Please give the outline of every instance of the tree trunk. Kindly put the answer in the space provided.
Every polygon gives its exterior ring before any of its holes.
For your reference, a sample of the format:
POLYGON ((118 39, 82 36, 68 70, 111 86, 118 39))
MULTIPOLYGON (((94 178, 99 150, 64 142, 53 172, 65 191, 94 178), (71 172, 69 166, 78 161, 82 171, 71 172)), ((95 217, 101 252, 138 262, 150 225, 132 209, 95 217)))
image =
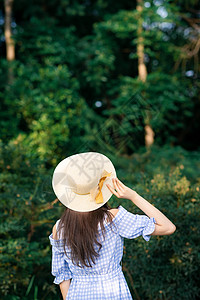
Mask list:
POLYGON ((137 0, 137 4, 136 9, 139 13, 138 24, 137 34, 138 40, 137 47, 138 65, 138 76, 141 81, 145 82, 146 81, 147 73, 147 69, 144 60, 144 38, 140 35, 142 35, 143 28, 142 27, 143 20, 141 16, 141 14, 143 10, 143 0, 137 0))
MULTIPOLYGON (((142 28, 143 20, 142 16, 143 6, 143 0, 137 0, 137 4, 136 9, 139 13, 137 35, 138 41, 137 46, 138 66, 138 75, 139 79, 143 82, 146 82, 147 72, 147 70, 144 59, 144 38, 142 37, 143 27, 142 28)), ((150 124, 150 116, 148 108, 147 107, 146 116, 147 116, 145 120, 144 119, 145 125, 145 145, 147 148, 153 144, 154 142, 154 136, 155 134, 150 124)))
MULTIPOLYGON (((15 47, 14 42, 12 38, 11 21, 12 23, 12 11, 13 1, 15 0, 4 0, 5 12, 5 33, 6 51, 6 57, 9 62, 13 61, 15 58, 15 47)), ((8 71, 8 81, 10 84, 13 80, 13 71, 11 66, 9 66, 8 71)))

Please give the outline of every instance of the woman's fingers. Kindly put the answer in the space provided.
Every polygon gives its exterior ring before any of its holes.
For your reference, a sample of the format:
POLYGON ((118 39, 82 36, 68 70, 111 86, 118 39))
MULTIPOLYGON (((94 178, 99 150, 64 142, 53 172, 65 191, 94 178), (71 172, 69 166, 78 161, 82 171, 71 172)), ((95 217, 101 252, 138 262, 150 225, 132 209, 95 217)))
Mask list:
POLYGON ((124 188, 126 186, 117 178, 116 178, 118 183, 121 188, 124 188))
POLYGON ((119 191, 123 192, 123 188, 119 183, 119 181, 116 177, 113 181, 115 182, 115 184, 119 191))
POLYGON ((112 178, 112 181, 115 189, 117 190, 116 178, 112 178))
POLYGON ((114 188, 114 189, 108 184, 106 184, 106 185, 113 194, 119 198, 123 198, 130 199, 134 196, 132 195, 138 194, 135 191, 126 186, 116 177, 117 178, 113 178, 112 180, 114 188))
POLYGON ((126 186, 116 177, 117 178, 113 178, 112 180, 114 188, 114 189, 108 184, 106 184, 106 185, 112 193, 118 197, 119 198, 121 198, 124 194, 124 189, 126 186))
POLYGON ((118 191, 117 193, 109 184, 106 184, 106 185, 111 192, 118 197, 119 197, 118 191))

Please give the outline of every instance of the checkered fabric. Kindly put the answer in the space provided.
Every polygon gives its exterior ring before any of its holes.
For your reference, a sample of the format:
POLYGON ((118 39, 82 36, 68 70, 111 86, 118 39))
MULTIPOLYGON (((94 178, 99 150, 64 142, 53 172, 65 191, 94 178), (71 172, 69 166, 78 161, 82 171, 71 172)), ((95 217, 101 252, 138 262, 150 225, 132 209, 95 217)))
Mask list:
MULTIPOLYGON (((128 212, 125 208, 120 205, 117 215, 113 218, 113 222, 116 226, 111 227, 111 225, 104 220, 104 225, 106 229, 106 236, 104 241, 99 223, 99 237, 102 244, 102 247, 99 252, 100 256, 96 259, 96 263, 92 265, 92 268, 86 267, 85 266, 81 268, 73 264, 70 258, 70 250, 66 245, 67 256, 64 254, 63 245, 62 232, 58 240, 54 240, 52 232, 49 237, 52 248, 52 274, 55 278, 53 283, 58 284, 65 280, 72 279, 67 295, 65 300, 106 300, 126 300, 133 299, 130 292, 122 270, 121 262, 123 254, 123 250, 124 238, 133 239, 142 236, 144 240, 149 241, 152 232, 154 231, 156 222, 154 218, 149 218, 148 216, 135 214, 128 212)), ((98 251, 98 246, 96 245, 95 251, 98 251)), ((59 220, 55 223, 58 225, 59 220)))

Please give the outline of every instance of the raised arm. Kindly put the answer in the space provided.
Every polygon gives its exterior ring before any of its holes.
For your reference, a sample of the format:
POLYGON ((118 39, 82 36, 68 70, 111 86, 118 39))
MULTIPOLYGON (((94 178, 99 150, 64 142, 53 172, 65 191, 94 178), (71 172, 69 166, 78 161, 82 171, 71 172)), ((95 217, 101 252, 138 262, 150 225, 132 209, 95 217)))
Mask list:
POLYGON ((156 221, 154 233, 153 231, 152 235, 169 235, 175 232, 176 228, 176 226, 160 211, 141 196, 136 192, 123 184, 118 178, 113 178, 113 182, 115 189, 114 189, 108 184, 106 184, 110 191, 119 198, 123 198, 131 200, 134 204, 142 210, 146 215, 150 217, 154 217, 156 221))

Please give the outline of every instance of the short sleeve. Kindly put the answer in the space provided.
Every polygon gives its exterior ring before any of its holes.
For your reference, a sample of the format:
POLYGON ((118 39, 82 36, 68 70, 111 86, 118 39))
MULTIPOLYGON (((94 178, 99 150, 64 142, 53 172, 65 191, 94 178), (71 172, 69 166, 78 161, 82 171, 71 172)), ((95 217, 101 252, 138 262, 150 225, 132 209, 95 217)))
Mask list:
POLYGON ((128 212, 125 208, 120 205, 118 208, 119 210, 117 214, 114 219, 114 220, 117 225, 119 235, 126 238, 131 239, 137 238, 138 237, 142 235, 143 239, 149 242, 151 235, 155 229, 155 225, 156 221, 154 217, 149 218, 148 216, 144 215, 135 214, 128 212))
POLYGON ((49 237, 50 243, 52 246, 52 255, 51 272, 53 276, 55 276, 53 283, 58 284, 60 284, 62 281, 67 280, 72 278, 72 273, 69 268, 68 263, 65 259, 64 256, 64 250, 62 240, 54 240, 53 237, 53 233, 51 233, 51 235, 49 237))

